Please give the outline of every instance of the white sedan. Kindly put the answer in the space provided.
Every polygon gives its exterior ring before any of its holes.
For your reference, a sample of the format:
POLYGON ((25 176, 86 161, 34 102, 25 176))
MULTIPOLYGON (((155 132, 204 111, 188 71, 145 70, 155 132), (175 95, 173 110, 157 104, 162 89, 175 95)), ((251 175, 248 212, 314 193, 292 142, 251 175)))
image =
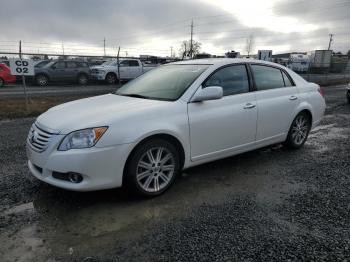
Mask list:
POLYGON ((146 196, 160 195, 172 185, 178 173, 183 169, 273 144, 282 142, 290 148, 300 148, 305 142, 310 130, 320 122, 325 110, 325 102, 322 91, 318 85, 308 82, 292 71, 282 66, 273 63, 248 59, 209 59, 178 62, 159 67, 126 84, 115 93, 70 102, 52 108, 37 118, 28 135, 27 144, 28 165, 32 174, 39 179, 55 186, 71 190, 83 191, 96 190, 126 186, 139 194, 146 196))

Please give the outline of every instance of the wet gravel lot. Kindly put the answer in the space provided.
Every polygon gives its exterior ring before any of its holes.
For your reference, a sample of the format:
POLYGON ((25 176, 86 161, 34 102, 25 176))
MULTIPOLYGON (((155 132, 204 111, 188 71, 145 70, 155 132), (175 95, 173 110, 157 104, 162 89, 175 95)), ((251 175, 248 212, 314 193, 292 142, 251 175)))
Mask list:
POLYGON ((32 177, 27 170, 24 143, 29 128, 34 119, 0 121, 0 261, 239 261, 301 261, 350 261, 350 107, 345 100, 345 86, 326 87, 327 110, 326 115, 320 126, 313 131, 304 147, 296 152, 277 145, 207 164, 185 171, 170 190, 160 197, 146 200, 132 197, 126 191, 118 189, 97 192, 79 193, 62 190, 45 184, 32 177))

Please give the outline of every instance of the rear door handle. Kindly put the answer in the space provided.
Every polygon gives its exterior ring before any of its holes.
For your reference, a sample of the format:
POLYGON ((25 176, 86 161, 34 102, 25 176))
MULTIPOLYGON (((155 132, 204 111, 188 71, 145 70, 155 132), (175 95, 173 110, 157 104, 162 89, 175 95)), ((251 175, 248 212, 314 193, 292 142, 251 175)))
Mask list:
POLYGON ((247 103, 244 107, 244 109, 251 109, 255 107, 257 105, 255 105, 251 103, 247 103))
POLYGON ((290 96, 289 100, 295 100, 299 99, 295 96, 294 95, 290 96))

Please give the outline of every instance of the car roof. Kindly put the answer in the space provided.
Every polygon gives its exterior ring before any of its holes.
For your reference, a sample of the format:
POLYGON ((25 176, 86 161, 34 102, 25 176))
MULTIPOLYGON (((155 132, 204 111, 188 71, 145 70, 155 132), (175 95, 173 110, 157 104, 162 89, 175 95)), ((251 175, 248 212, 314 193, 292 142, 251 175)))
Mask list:
POLYGON ((270 65, 275 66, 282 67, 281 65, 274 63, 266 61, 253 59, 249 58, 211 58, 207 59, 202 59, 186 60, 172 63, 170 64, 175 64, 182 65, 180 64, 189 65, 193 64, 198 65, 211 65, 220 66, 228 64, 239 63, 254 63, 270 65))

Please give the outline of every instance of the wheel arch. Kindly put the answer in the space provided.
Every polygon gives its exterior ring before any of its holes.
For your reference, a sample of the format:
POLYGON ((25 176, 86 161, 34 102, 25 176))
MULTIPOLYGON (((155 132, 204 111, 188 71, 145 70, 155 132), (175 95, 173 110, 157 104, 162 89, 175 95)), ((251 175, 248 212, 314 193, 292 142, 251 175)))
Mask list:
POLYGON ((309 117, 310 123, 311 126, 313 122, 313 117, 311 112, 312 111, 308 109, 305 109, 301 110, 298 114, 302 113, 306 113, 309 117))
POLYGON ((139 140, 134 146, 130 152, 124 165, 123 172, 123 178, 122 183, 124 184, 127 168, 128 165, 131 157, 137 148, 137 147, 146 142, 153 139, 163 139, 172 143, 176 148, 179 152, 180 162, 180 169, 182 169, 184 165, 185 161, 185 150, 183 145, 179 139, 175 136, 174 135, 163 132, 164 133, 158 133, 149 135, 139 140))
POLYGON ((79 72, 77 75, 78 79, 80 75, 81 77, 83 75, 87 77, 88 78, 89 78, 89 74, 85 72, 79 72))
POLYGON ((294 115, 291 122, 289 126, 290 126, 293 121, 297 115, 301 113, 302 112, 304 112, 308 114, 310 118, 311 124, 310 122, 311 126, 313 123, 313 119, 314 119, 312 111, 312 109, 311 105, 310 105, 306 103, 302 103, 299 107, 296 108, 294 115))
POLYGON ((40 72, 36 74, 35 75, 35 79, 40 76, 44 76, 48 78, 49 82, 50 81, 50 77, 49 74, 48 74, 44 72, 40 72))

